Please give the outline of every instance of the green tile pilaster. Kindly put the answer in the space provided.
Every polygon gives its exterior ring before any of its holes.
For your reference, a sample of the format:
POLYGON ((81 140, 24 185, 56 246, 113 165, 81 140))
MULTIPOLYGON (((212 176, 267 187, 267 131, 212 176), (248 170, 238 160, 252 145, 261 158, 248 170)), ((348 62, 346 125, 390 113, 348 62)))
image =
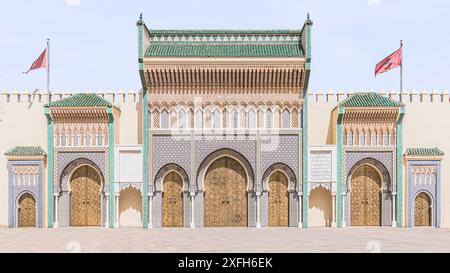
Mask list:
POLYGON ((342 124, 343 116, 344 112, 344 108, 340 107, 338 108, 337 131, 337 186, 337 200, 336 198, 337 203, 336 207, 337 211, 337 226, 342 228, 343 215, 342 206, 343 202, 342 191, 342 161, 343 153, 342 124))
POLYGON ((405 112, 404 106, 400 106, 400 115, 398 119, 396 128, 397 132, 396 146, 397 172, 397 196, 396 200, 397 216, 397 226, 402 228, 403 224, 403 167, 403 140, 402 142, 403 136, 403 119, 405 112))
POLYGON ((144 37, 144 30, 146 30, 141 14, 139 19, 137 23, 138 29, 138 53, 139 73, 141 81, 143 94, 141 103, 142 107, 141 109, 142 113, 142 124, 143 160, 143 191, 142 195, 143 213, 142 221, 143 223, 143 228, 148 228, 149 219, 148 202, 148 185, 149 181, 148 174, 148 153, 149 155, 148 146, 149 146, 148 139, 148 97, 147 86, 145 81, 143 57, 144 57, 144 45, 143 41, 144 37))
POLYGON ((305 52, 306 59, 305 68, 305 80, 303 89, 302 122, 302 189, 303 195, 302 210, 302 218, 303 227, 308 227, 308 219, 309 197, 308 172, 308 89, 311 70, 311 32, 312 22, 308 13, 307 19, 302 30, 302 39, 301 43, 303 48, 305 52))
POLYGON ((54 184, 54 149, 53 122, 50 113, 50 109, 46 106, 44 112, 47 119, 47 161, 48 159, 47 166, 47 224, 49 228, 53 228, 54 216, 54 184))
POLYGON ((107 107, 107 111, 109 119, 108 120, 108 127, 109 131, 108 138, 108 144, 109 172, 109 205, 108 203, 109 217, 108 221, 109 223, 109 227, 112 228, 114 227, 114 157, 115 135, 115 127, 112 107, 107 107))
POLYGON ((303 210, 302 215, 303 220, 302 221, 304 228, 308 227, 308 210, 309 198, 308 175, 308 94, 306 94, 304 98, 303 104, 302 115, 303 124, 302 133, 302 187, 303 196, 302 200, 303 200, 302 206, 303 210))

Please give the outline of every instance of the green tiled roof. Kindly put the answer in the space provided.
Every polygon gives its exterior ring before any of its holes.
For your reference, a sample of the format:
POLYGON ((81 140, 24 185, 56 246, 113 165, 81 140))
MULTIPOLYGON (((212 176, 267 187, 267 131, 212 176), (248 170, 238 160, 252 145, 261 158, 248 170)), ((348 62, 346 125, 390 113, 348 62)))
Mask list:
POLYGON ((263 45, 243 44, 211 44, 207 46, 199 43, 188 43, 166 44, 151 44, 147 50, 146 56, 161 57, 183 57, 187 56, 204 57, 294 57, 303 55, 299 44, 267 44, 263 45))
POLYGON ((44 155, 46 154, 44 150, 39 146, 17 146, 13 148, 5 153, 6 156, 39 156, 44 155))
POLYGON ((410 156, 442 156, 445 154, 440 149, 436 148, 408 148, 406 151, 405 155, 410 156))
POLYGON ((145 56, 150 57, 298 57, 304 55, 301 45, 301 30, 149 30, 149 46, 146 50, 145 56))
POLYGON ((374 92, 370 92, 368 93, 357 93, 348 98, 339 104, 340 106, 349 107, 398 107, 403 105, 402 103, 391 99, 374 92))
POLYGON ((62 100, 51 102, 45 105, 45 107, 110 107, 113 105, 112 104, 95 94, 92 94, 80 93, 67 98, 62 99, 62 100))

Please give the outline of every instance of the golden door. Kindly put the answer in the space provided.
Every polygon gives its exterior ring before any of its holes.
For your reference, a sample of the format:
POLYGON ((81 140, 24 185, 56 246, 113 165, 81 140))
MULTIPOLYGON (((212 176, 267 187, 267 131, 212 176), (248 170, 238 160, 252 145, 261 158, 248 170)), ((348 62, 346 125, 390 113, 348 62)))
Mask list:
POLYGON ((430 226, 431 224, 431 201, 428 195, 427 194, 422 192, 422 193, 418 194, 416 198, 415 197, 414 208, 414 226, 430 226))
POLYGON ((227 157, 223 157, 215 161, 209 168, 205 177, 205 226, 216 227, 244 227, 248 226, 247 213, 246 173, 240 163, 233 159, 227 157))
POLYGON ((100 191, 101 187, 100 182, 100 178, 97 172, 92 168, 88 166, 82 166, 75 171, 71 178, 70 187, 71 185, 70 206, 70 218, 71 226, 100 226, 101 211, 101 207, 100 191))
POLYGON ((182 178, 176 172, 171 172, 164 178, 163 185, 163 205, 162 215, 163 221, 162 223, 163 227, 183 227, 183 201, 182 182, 182 178))
POLYGON ((19 227, 36 227, 36 203, 34 198, 31 194, 27 193, 26 193, 21 196, 19 203, 19 224, 18 222, 19 227))
POLYGON ((351 183, 351 220, 352 226, 381 226, 381 180, 376 170, 372 166, 364 165, 360 167, 353 173, 351 183))
POLYGON ((277 171, 270 176, 269 181, 269 187, 270 191, 269 194, 269 226, 280 227, 289 227, 289 202, 288 181, 287 177, 281 172, 277 171))

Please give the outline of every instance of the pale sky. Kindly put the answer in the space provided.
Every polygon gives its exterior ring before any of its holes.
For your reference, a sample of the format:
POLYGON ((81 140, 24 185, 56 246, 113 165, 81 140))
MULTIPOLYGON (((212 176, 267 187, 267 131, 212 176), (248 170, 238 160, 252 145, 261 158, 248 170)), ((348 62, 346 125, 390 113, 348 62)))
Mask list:
POLYGON ((46 38, 51 38, 51 68, 52 90, 96 91, 101 90, 137 90, 141 88, 138 74, 137 51, 137 31, 136 22, 140 13, 144 12, 144 19, 149 28, 208 29, 266 29, 301 28, 309 11, 314 24, 312 31, 312 71, 310 83, 310 90, 397 90, 399 86, 399 69, 394 70, 375 78, 374 73, 375 64, 398 48, 400 40, 404 39, 404 88, 411 90, 445 90, 450 88, 450 0, 417 1, 413 0, 221 0, 153 0, 149 1, 139 0, 19 0, 11 1, 1 0, 0 5, 0 90, 25 90, 46 89, 46 73, 44 69, 30 72, 27 76, 23 74, 46 46, 46 38))

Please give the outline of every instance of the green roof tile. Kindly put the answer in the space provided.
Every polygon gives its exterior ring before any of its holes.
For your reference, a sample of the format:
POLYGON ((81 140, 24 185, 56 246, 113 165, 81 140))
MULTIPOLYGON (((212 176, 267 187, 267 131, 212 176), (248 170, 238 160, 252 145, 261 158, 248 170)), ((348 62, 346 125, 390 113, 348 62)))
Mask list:
POLYGON ((45 107, 111 107, 112 105, 111 103, 102 98, 101 99, 98 95, 91 93, 93 94, 80 93, 67 98, 62 99, 62 100, 51 102, 46 104, 45 107))
POLYGON ((398 107, 403 105, 402 103, 391 99, 374 92, 370 92, 368 93, 357 93, 348 98, 339 104, 340 106, 349 107, 398 107))
POLYGON ((188 56, 197 57, 295 57, 304 55, 299 44, 242 44, 238 43, 234 44, 212 44, 206 45, 198 43, 178 43, 166 44, 155 43, 150 45, 146 52, 146 56, 157 57, 184 57, 188 56))
POLYGON ((146 50, 145 56, 148 57, 296 57, 303 56, 303 50, 301 46, 301 30, 149 30, 149 46, 146 50))
POLYGON ((405 155, 410 156, 442 156, 445 154, 440 149, 436 148, 408 148, 406 151, 405 155))
POLYGON ((5 153, 6 156, 39 156, 44 155, 46 154, 44 150, 39 146, 17 146, 13 148, 5 153))

